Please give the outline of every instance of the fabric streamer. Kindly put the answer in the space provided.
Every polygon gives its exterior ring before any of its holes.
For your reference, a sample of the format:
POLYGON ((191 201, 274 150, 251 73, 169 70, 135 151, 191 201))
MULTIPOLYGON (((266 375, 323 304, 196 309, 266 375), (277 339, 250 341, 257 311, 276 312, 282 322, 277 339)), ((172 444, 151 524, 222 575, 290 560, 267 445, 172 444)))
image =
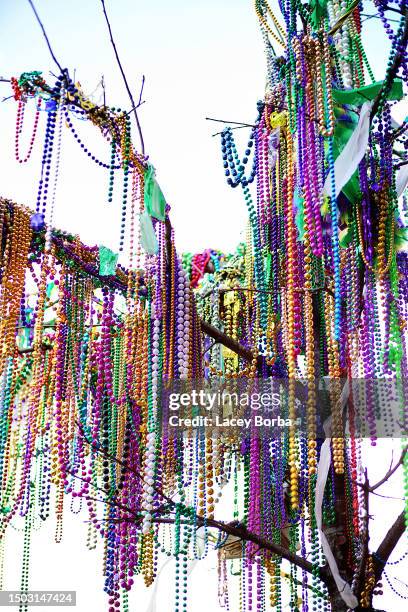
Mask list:
POLYGON ((159 246, 151 218, 147 211, 144 211, 140 216, 141 245, 147 254, 157 254, 159 246))
POLYGON ((318 29, 319 26, 322 19, 326 16, 327 12, 327 0, 311 0, 310 5, 311 14, 310 16, 312 24, 314 29, 318 29))
MULTIPOLYGON (((342 189, 352 177, 363 157, 366 151, 368 142, 370 123, 370 114, 373 102, 367 102, 362 106, 358 124, 344 148, 336 160, 334 167, 336 187, 336 198, 342 189)), ((325 181, 323 191, 325 195, 330 195, 331 179, 329 174, 325 181)))
MULTIPOLYGON (((366 101, 370 101, 374 100, 381 90, 385 82, 381 81, 365 86, 356 89, 346 90, 333 89, 332 95, 334 100, 339 103, 343 104, 359 106, 363 105, 366 101)), ((387 100, 401 100, 403 96, 402 79, 395 79, 387 95, 387 100)))
POLYGON ((164 221, 165 217, 166 201, 159 185, 155 177, 155 170, 152 164, 148 164, 147 168, 145 172, 144 201, 145 208, 149 215, 159 220, 164 221))
POLYGON ((400 197, 403 193, 408 183, 408 165, 403 165, 405 166, 401 166, 401 167, 396 175, 396 189, 398 197, 400 197))
POLYGON ((118 254, 113 252, 108 248, 100 244, 99 249, 99 274, 102 276, 110 276, 115 274, 118 258, 118 254))
MULTIPOLYGON (((331 462, 331 437, 327 437, 323 443, 321 450, 318 467, 316 486, 315 509, 316 522, 321 540, 323 552, 326 558, 340 594, 343 600, 351 609, 355 609, 358 605, 358 601, 351 589, 351 587, 340 575, 338 567, 329 543, 323 531, 322 524, 322 513, 323 497, 331 462)), ((343 387, 340 403, 343 409, 349 397, 349 386, 347 382, 343 387)), ((322 425, 327 436, 331 435, 332 418, 331 417, 322 425)))

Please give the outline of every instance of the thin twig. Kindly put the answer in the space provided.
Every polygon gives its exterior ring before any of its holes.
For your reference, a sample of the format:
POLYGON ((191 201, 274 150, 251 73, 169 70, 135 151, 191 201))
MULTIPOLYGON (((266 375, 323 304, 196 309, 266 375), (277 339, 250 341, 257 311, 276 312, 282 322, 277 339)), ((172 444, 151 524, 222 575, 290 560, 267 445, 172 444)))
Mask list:
POLYGON ((291 575, 285 572, 281 571, 281 576, 286 579, 292 580, 295 585, 300 586, 305 586, 312 591, 321 598, 321 599, 326 600, 328 599, 328 595, 324 593, 315 587, 310 584, 306 584, 306 585, 302 582, 293 578, 291 575))
POLYGON ((139 100, 137 106, 132 108, 131 110, 126 113, 126 115, 130 115, 132 112, 136 112, 136 110, 146 102, 142 100, 142 99, 145 81, 145 75, 143 75, 142 78, 141 91, 140 89, 139 100))
POLYGON ((98 502, 109 505, 113 507, 122 509, 123 512, 131 513, 135 516, 137 516, 135 512, 134 512, 129 508, 118 502, 119 501, 115 498, 109 499, 108 498, 102 499, 92 497, 88 495, 87 495, 83 497, 87 500, 98 502))
POLYGON ((374 100, 370 115, 370 122, 372 122, 379 108, 384 96, 388 93, 391 86, 405 57, 408 38, 408 10, 405 13, 405 23, 401 38, 398 42, 399 51, 395 54, 394 60, 381 89, 374 100))
POLYGON ((38 23, 40 26, 42 31, 51 55, 54 61, 58 67, 60 71, 61 75, 64 72, 54 53, 47 35, 43 24, 32 0, 28 0, 29 3, 34 13, 38 23))
POLYGON ((394 467, 390 468, 383 478, 374 485, 373 485, 367 490, 371 493, 372 493, 383 484, 396 472, 400 465, 402 465, 404 460, 405 455, 408 449, 408 447, 405 447, 402 452, 399 460, 394 467))
POLYGON ((397 496, 384 495, 377 492, 372 492, 373 495, 380 497, 384 499, 390 499, 400 501, 404 501, 404 498, 396 497, 397 496))
POLYGON ((122 75, 125 86, 131 102, 132 110, 134 112, 140 140, 142 153, 144 156, 145 152, 145 148, 143 136, 141 127, 137 112, 137 108, 123 68, 120 60, 116 45, 114 40, 112 31, 109 19, 107 14, 104 0, 101 0, 103 11, 108 28, 111 42, 116 58, 120 71, 122 75))
POLYGON ((394 460, 394 449, 391 449, 391 457, 389 467, 389 471, 392 468, 394 460))
MULTIPOLYGON (((367 21, 373 18, 380 19, 380 16, 375 14, 370 14, 372 15, 361 13, 361 16, 366 18, 361 22, 367 21)), ((395 19, 393 19, 387 18, 387 21, 395 23, 399 23, 399 21, 395 19)), ((394 11, 399 13, 401 13, 398 11, 394 11)), ((390 10, 392 10, 391 8, 390 10)))
POLYGON ((103 74, 101 78, 101 82, 103 93, 103 105, 105 108, 106 104, 106 94, 105 85, 104 76, 103 74))
POLYGON ((88 484, 92 487, 98 492, 104 495, 106 495, 106 491, 100 487, 99 487, 94 483, 92 481, 90 482, 84 478, 77 474, 67 469, 67 473, 71 475, 72 477, 77 479, 88 484))
MULTIPOLYGON (((242 129, 250 126, 242 125, 240 125, 232 128, 229 129, 234 130, 242 129)), ((212 137, 214 137, 222 134, 224 132, 219 132, 212 134, 212 137)))
POLYGON ((392 7, 388 6, 384 6, 384 10, 394 12, 398 14, 402 14, 402 11, 392 7))
MULTIPOLYGON (((83 427, 81 423, 77 421, 77 424, 82 433, 85 440, 95 451, 100 453, 108 459, 112 460, 120 466, 125 470, 133 474, 138 478, 144 483, 147 483, 140 472, 134 468, 131 468, 128 464, 124 462, 114 455, 112 455, 102 446, 88 439, 84 431, 83 427)), ((172 505, 176 504, 172 499, 154 486, 153 487, 155 492, 172 505)))
MULTIPOLYGON (((206 117, 205 119, 210 121, 219 122, 226 124, 231 124, 239 127, 231 128, 231 130, 240 129, 248 127, 255 128, 259 126, 242 122, 228 121, 214 118, 206 117)), ((312 117, 308 114, 304 115, 311 121, 316 123, 320 120, 314 117, 312 117)), ((284 105, 280 105, 276 110, 280 112, 289 109, 284 105)), ((224 132, 218 132, 211 135, 214 137, 222 134, 224 132)))
MULTIPOLYGON (((397 470, 403 463, 405 455, 408 449, 408 447, 405 447, 402 452, 401 456, 399 460, 394 467, 389 470, 383 478, 374 485, 368 487, 368 490, 366 487, 366 482, 362 483, 355 479, 351 479, 354 483, 365 491, 378 495, 382 497, 386 497, 374 492, 378 488, 388 480, 397 470)), ((391 499, 400 499, 398 498, 388 497, 391 499)))
POLYGON ((142 99, 145 82, 145 75, 142 76, 142 81, 141 88, 139 96, 138 107, 142 104, 142 99))
POLYGON ((242 122, 230 121, 213 118, 207 117, 205 117, 205 120, 216 122, 220 122, 222 123, 229 124, 238 125, 242 127, 257 127, 256 125, 242 122))

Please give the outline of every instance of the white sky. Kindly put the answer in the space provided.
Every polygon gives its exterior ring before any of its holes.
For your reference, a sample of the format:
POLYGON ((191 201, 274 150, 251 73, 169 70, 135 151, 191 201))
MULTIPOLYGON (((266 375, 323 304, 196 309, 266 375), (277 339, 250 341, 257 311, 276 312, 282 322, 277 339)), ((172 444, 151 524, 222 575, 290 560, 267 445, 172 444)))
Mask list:
MULTIPOLYGON (((137 0, 110 0, 107 4, 114 34, 128 79, 137 100, 142 74, 146 74, 145 103, 139 110, 148 154, 157 171, 158 180, 172 209, 171 215, 179 250, 197 252, 210 247, 226 251, 235 249, 246 220, 246 208, 239 189, 232 190, 226 184, 221 161, 219 137, 211 137, 224 125, 205 121, 206 116, 252 123, 256 116, 256 101, 263 97, 265 64, 262 42, 251 0, 157 0, 153 2, 137 0)), ((37 0, 36 4, 60 63, 75 72, 87 94, 93 92, 104 73, 109 104, 129 109, 130 105, 110 44, 99 0, 37 0)), ((64 129, 63 154, 58 193, 56 225, 80 234, 83 240, 93 244, 100 242, 113 249, 117 246, 120 192, 113 206, 106 205, 107 175, 82 153, 69 131, 64 129)), ((27 0, 0 0, 1 33, 0 56, 0 75, 9 77, 30 70, 41 70, 46 78, 56 70, 27 0)), ((14 161, 15 102, 9 100, 1 105, 0 124, 3 145, 0 149, 1 193, 19 202, 34 206, 40 166, 40 138, 30 164, 21 166, 14 161)), ((367 23, 367 51, 377 78, 382 79, 388 46, 377 42, 384 39, 374 18, 367 23)), ((108 161, 110 149, 94 127, 80 123, 77 131, 98 157, 108 161)), ((9 85, 2 83, 0 95, 10 96, 9 85)), ((33 115, 27 112, 26 134, 30 132, 33 115)), ((236 130, 235 135, 244 138, 248 136, 247 130, 236 130)), ((100 89, 95 98, 99 102, 100 89)), ((138 139, 134 129, 134 143, 138 139)))
MULTIPOLYGON (((256 101, 262 97, 264 88, 264 55, 252 0, 155 0, 107 0, 107 6, 119 52, 134 94, 137 99, 142 74, 146 74, 145 103, 140 110, 147 152, 156 168, 159 182, 172 208, 171 219, 175 228, 178 249, 198 252, 208 247, 229 251, 235 248, 246 219, 246 210, 240 193, 227 187, 221 162, 219 138, 212 138, 211 134, 222 129, 222 125, 205 121, 206 116, 252 123, 256 115, 256 101)), ((37 0, 36 5, 45 24, 57 57, 81 82, 86 93, 91 93, 104 73, 108 104, 129 109, 130 105, 112 53, 99 0, 37 0)), ((89 244, 102 243, 114 249, 117 244, 119 200, 110 209, 106 203, 107 175, 81 152, 68 130, 64 130, 63 153, 57 204, 56 225, 79 234, 89 244)), ((85 529, 81 519, 67 512, 64 543, 56 547, 49 525, 33 535, 31 589, 76 589, 78 594, 77 612, 105 610, 99 553, 85 551, 85 529)), ((56 72, 29 5, 25 0, 0 0, 1 39, 0 48, 0 75, 8 78, 29 70, 41 70, 47 80, 50 69, 56 72)), ((14 159, 15 103, 11 100, 0 104, 0 190, 2 195, 32 206, 35 202, 40 165, 40 137, 30 164, 21 167, 14 159)), ((195 570, 192 580, 194 599, 188 611, 218 610, 216 599, 217 580, 213 558, 195 570)), ((382 79, 388 48, 375 20, 367 24, 367 51, 377 78, 382 79)), ((372 508, 376 518, 373 524, 373 539, 377 541, 396 515, 401 503, 375 498, 372 508)), ((19 588, 21 537, 12 531, 8 537, 8 560, 6 588, 19 588)), ((78 132, 96 155, 107 161, 110 151, 94 127, 79 123, 78 132)), ((388 467, 391 452, 383 450, 372 459, 373 479, 380 478, 388 467)), ((171 571, 161 583, 160 612, 174 609, 169 589, 172 582, 171 571)), ((144 612, 150 596, 139 582, 134 591, 131 610, 144 612)), ((379 607, 394 611, 403 609, 402 600, 388 594, 379 607)), ((390 569, 390 575, 404 579, 407 565, 390 569)), ((11 94, 8 85, 0 82, 0 99, 11 94)), ((396 476, 390 494, 400 496, 400 484, 396 476)), ((32 124, 32 114, 27 111, 27 135, 32 124)), ((406 541, 397 550, 405 551, 406 541)))

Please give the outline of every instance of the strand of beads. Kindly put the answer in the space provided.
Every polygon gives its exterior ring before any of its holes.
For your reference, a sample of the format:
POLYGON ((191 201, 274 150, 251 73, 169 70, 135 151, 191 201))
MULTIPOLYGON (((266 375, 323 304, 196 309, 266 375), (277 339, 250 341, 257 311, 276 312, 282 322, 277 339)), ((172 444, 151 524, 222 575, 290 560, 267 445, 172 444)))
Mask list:
POLYGON ((66 123, 73 135, 76 141, 77 141, 81 148, 88 157, 98 165, 106 169, 116 170, 120 169, 121 165, 119 164, 115 165, 115 161, 116 149, 114 150, 113 155, 113 159, 110 164, 100 161, 88 148, 82 141, 74 127, 70 116, 67 108, 65 108, 64 111, 66 123))
POLYGON ((57 187, 59 175, 61 154, 62 136, 63 115, 65 95, 64 88, 61 88, 57 111, 58 124, 57 127, 57 135, 56 145, 57 147, 55 161, 55 167, 54 182, 51 197, 51 201, 49 213, 49 217, 47 221, 47 227, 45 239, 45 251, 49 252, 51 248, 51 240, 53 223, 54 219, 57 187))
POLYGON ((123 170, 124 174, 123 183, 123 190, 122 207, 121 220, 119 244, 119 252, 122 252, 124 247, 125 233, 126 222, 127 204, 128 192, 129 170, 130 153, 131 143, 130 122, 130 118, 127 114, 123 119, 121 131, 121 147, 123 158, 123 170))
POLYGON ((57 80, 53 92, 55 97, 50 98, 46 104, 47 120, 43 151, 41 177, 39 183, 36 208, 36 212, 39 217, 34 219, 34 221, 40 229, 44 226, 49 184, 51 171, 52 158, 54 139, 55 126, 57 114, 57 104, 56 99, 58 99, 60 92, 62 83, 61 79, 57 80))
POLYGON ((20 164, 25 163, 30 159, 33 149, 37 133, 40 114, 41 104, 41 97, 37 103, 35 116, 34 120, 33 131, 30 140, 27 153, 25 157, 21 157, 20 150, 20 138, 23 128, 25 109, 26 103, 20 99, 18 103, 17 112, 16 124, 15 143, 15 155, 16 159, 20 164))

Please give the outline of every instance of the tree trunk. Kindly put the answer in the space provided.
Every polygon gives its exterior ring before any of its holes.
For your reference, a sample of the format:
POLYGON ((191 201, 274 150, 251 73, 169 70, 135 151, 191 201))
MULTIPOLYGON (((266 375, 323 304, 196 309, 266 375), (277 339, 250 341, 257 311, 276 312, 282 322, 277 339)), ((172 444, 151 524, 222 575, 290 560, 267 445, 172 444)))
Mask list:
POLYGON ((338 592, 336 585, 333 590, 334 591, 329 592, 330 601, 331 607, 332 612, 346 612, 350 609, 348 607, 341 597, 339 591, 338 592))

